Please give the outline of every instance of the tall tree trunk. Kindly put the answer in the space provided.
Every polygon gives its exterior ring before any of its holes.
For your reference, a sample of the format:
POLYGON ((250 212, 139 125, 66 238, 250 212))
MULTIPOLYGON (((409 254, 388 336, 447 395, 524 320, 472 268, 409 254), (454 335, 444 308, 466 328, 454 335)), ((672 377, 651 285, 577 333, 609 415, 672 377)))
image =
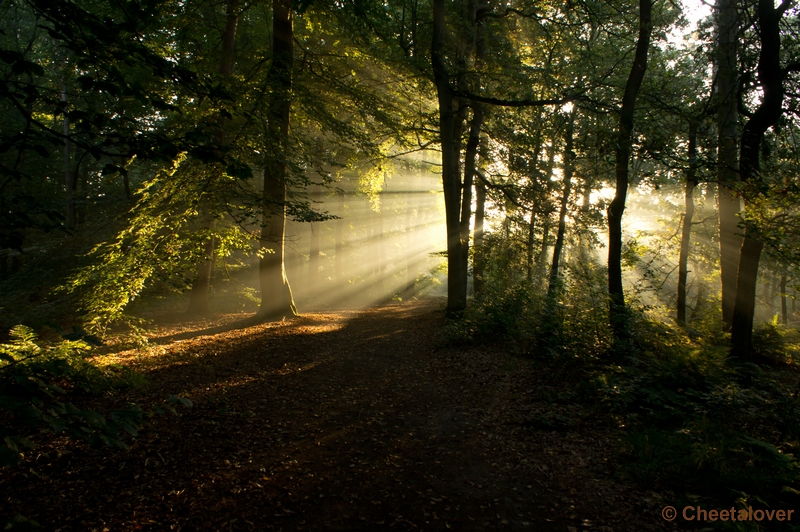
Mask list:
POLYGON ((378 266, 377 271, 378 275, 377 282, 377 294, 383 299, 386 295, 386 283, 387 267, 385 245, 385 217, 384 212, 387 202, 386 198, 382 198, 379 211, 376 213, 378 220, 377 234, 378 256, 378 266))
POLYGON ((737 99, 738 75, 738 31, 737 0, 717 0, 717 24, 718 42, 716 54, 716 63, 717 77, 716 82, 718 142, 718 164, 717 171, 719 214, 720 270, 722 301, 723 328, 729 330, 732 323, 735 300, 738 254, 742 241, 738 228, 738 214, 741 209, 740 201, 734 190, 739 179, 737 159, 738 114, 737 99))
MULTIPOLYGON (((472 206, 472 191, 484 117, 483 105, 478 102, 471 102, 472 116, 470 123, 469 135, 465 151, 464 164, 464 172, 460 221, 460 228, 462 245, 461 256, 463 270, 468 271, 469 254, 470 225, 472 206)), ((475 63, 472 70, 477 71, 481 68, 485 53, 485 42, 483 32, 483 20, 477 18, 477 2, 471 1, 468 8, 468 16, 471 23, 475 25, 474 42, 473 46, 475 50, 475 63)))
POLYGON ((473 230, 474 259, 473 270, 473 279, 475 294, 477 298, 482 294, 485 282, 484 276, 485 264, 485 252, 483 248, 484 240, 484 226, 486 195, 486 188, 481 179, 476 182, 476 205, 475 220, 473 230))
MULTIPOLYGON (((406 196, 404 232, 405 244, 406 251, 405 256, 405 264, 406 268, 405 275, 405 285, 401 296, 404 301, 413 295, 416 276, 413 270, 413 260, 416 260, 409 251, 413 248, 413 240, 412 214, 411 195, 406 196)), ((408 175, 408 166, 406 175, 408 175)))
POLYGON ((292 0, 273 0, 273 51, 272 62, 268 75, 272 90, 268 108, 267 136, 268 140, 267 153, 264 170, 263 206, 264 210, 260 242, 262 250, 259 269, 261 292, 261 303, 258 315, 264 319, 277 319, 297 314, 289 284, 286 277, 284 264, 287 176, 287 156, 292 87, 293 49, 292 0))
POLYGON ((529 283, 533 281, 534 265, 534 255, 535 233, 535 229, 537 209, 538 205, 532 205, 530 215, 528 226, 528 232, 526 246, 526 278, 529 283))
MULTIPOLYGON (((321 222, 315 223, 309 223, 310 229, 308 280, 308 289, 313 296, 319 282, 320 272, 320 246, 322 226, 321 222)), ((319 190, 315 188, 311 195, 312 203, 319 202, 321 194, 319 190)))
MULTIPOLYGON (((212 232, 215 224, 215 218, 213 214, 207 212, 203 217, 203 226, 209 233, 203 249, 204 258, 198 265, 198 272, 191 289, 190 303, 187 313, 192 314, 206 314, 209 309, 209 297, 215 250, 215 238, 212 232)), ((226 6, 226 23, 222 35, 222 51, 217 71, 227 80, 232 75, 234 60, 235 39, 239 13, 239 0, 228 0, 226 6)), ((217 134, 217 141, 220 146, 224 146, 226 142, 225 133, 225 119, 220 116, 217 134)), ((130 199, 129 181, 125 180, 126 193, 130 199)))
POLYGON ((781 321, 784 325, 788 325, 787 297, 786 286, 787 288, 787 276, 785 271, 782 271, 780 279, 780 288, 781 310, 781 321))
POLYGON ((483 109, 481 103, 473 102, 473 114, 470 123, 470 131, 465 153, 464 173, 460 222, 461 254, 462 268, 468 272, 470 225, 472 210, 472 191, 481 129, 483 121, 483 109))
MULTIPOLYGON (((697 286, 697 294, 694 306, 690 315, 689 320, 692 321, 700 317, 705 310, 706 304, 706 284, 700 281, 697 286)), ((698 271, 698 265, 694 264, 695 271, 698 271)), ((696 278, 701 277, 696 275, 696 278)))
POLYGON ((647 68, 647 57, 652 28, 651 16, 652 6, 651 0, 639 0, 639 33, 633 65, 626 83, 622 103, 616 153, 616 180, 615 195, 608 209, 609 239, 609 256, 608 260, 609 318, 615 337, 620 338, 627 336, 625 315, 626 313, 623 287, 621 258, 622 246, 622 218, 625 207, 628 185, 629 163, 632 147, 635 103, 647 68))
POLYGON ((344 209, 344 191, 337 191, 338 203, 338 215, 340 217, 336 220, 335 235, 334 265, 336 284, 339 285, 343 282, 343 275, 342 268, 343 256, 342 258, 343 250, 344 209))
POLYGON ((571 191, 571 183, 573 171, 573 135, 574 127, 575 109, 574 107, 569 116, 566 130, 565 147, 563 159, 563 188, 559 214, 559 220, 555 245, 554 246, 553 255, 549 278, 548 295, 549 300, 554 298, 559 279, 559 270, 561 257, 566 231, 566 217, 568 209, 569 198, 571 191))
MULTIPOLYGON (((473 230, 474 260, 473 269, 474 288, 476 297, 480 296, 483 291, 485 284, 485 261, 486 263, 485 251, 483 247, 484 243, 486 200, 486 186, 482 178, 475 182, 476 203, 475 220, 473 230)), ((488 164, 489 149, 488 140, 488 135, 482 133, 479 145, 479 153, 478 166, 483 177, 488 164)))
MULTIPOLYGON (((785 2, 776 10, 773 0, 758 0, 759 35, 761 46, 758 68, 758 79, 762 88, 763 96, 760 104, 743 129, 740 151, 740 177, 743 182, 747 183, 759 180, 759 150, 766 131, 775 124, 783 112, 782 105, 784 93, 782 81, 783 73, 780 63, 780 20, 785 9, 789 6, 791 2, 785 2)), ((757 274, 763 242, 757 230, 751 224, 745 228, 745 237, 742 244, 738 270, 736 296, 732 325, 732 356, 746 360, 754 361, 755 356, 752 342, 753 322, 755 310, 757 274)))
MULTIPOLYGON (((65 111, 63 122, 64 149, 63 153, 64 181, 66 193, 65 216, 65 220, 68 226, 72 227, 76 226, 75 195, 76 184, 75 173, 72 166, 71 141, 70 140, 70 123, 65 111)), ((67 101, 67 96, 66 83, 62 80, 61 100, 66 107, 67 101)))
POLYGON ((542 218, 542 242, 537 260, 537 284, 541 286, 543 282, 546 269, 547 256, 549 252, 549 238, 552 225, 552 214, 554 210, 551 199, 555 183, 552 179, 553 175, 556 145, 554 141, 548 151, 548 161, 546 167, 546 172, 547 180, 544 188, 545 192, 543 197, 540 201, 542 218))
POLYGON ((698 124, 697 120, 691 120, 689 126, 689 137, 688 150, 689 166, 687 170, 685 190, 685 210, 683 222, 679 259, 679 269, 677 295, 677 322, 682 326, 686 326, 686 306, 688 267, 688 259, 691 241, 691 230, 695 207, 692 193, 697 185, 696 171, 697 167, 697 136, 698 124))
POLYGON ((442 155, 442 179, 444 196, 447 239, 447 259, 448 269, 447 292, 447 314, 451 317, 458 317, 466 306, 467 271, 461 260, 462 248, 460 225, 460 201, 461 185, 458 170, 458 151, 455 140, 455 117, 451 86, 444 58, 445 16, 445 0, 433 0, 433 27, 431 51, 431 60, 439 107, 439 132, 442 155))

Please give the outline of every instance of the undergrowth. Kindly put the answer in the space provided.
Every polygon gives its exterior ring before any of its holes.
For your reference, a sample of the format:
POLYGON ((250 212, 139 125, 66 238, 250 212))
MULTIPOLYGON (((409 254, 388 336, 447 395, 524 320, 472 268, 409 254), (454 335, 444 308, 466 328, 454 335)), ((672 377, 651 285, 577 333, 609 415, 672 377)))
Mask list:
MULTIPOLYGON (((702 502, 708 507, 790 509, 800 503, 800 400, 795 361, 800 353, 800 334, 775 322, 762 326, 755 332, 759 354, 772 362, 763 365, 743 364, 728 358, 727 336, 721 333, 717 316, 698 316, 687 329, 677 326, 664 308, 630 310, 628 338, 615 342, 609 337, 605 304, 597 272, 571 270, 570 284, 549 301, 533 282, 489 285, 460 321, 448 325, 451 342, 500 342, 521 354, 541 359, 557 357, 594 375, 595 404, 619 427, 621 444, 619 456, 620 475, 646 486, 660 488, 675 493, 674 505, 702 502)), ((715 521, 714 526, 722 530, 762 530, 763 524, 715 521)), ((789 523, 765 525, 783 530, 792 530, 789 523)))
MULTIPOLYGON (((166 401, 146 411, 134 403, 104 414, 81 406, 82 399, 121 388, 141 386, 146 382, 143 377, 122 366, 108 366, 101 368, 90 361, 92 347, 83 340, 63 340, 53 345, 39 345, 32 329, 19 325, 10 330, 10 343, 0 344, 0 467, 11 467, 22 463, 26 454, 36 448, 36 439, 41 437, 42 432, 66 433, 73 438, 94 445, 102 444, 127 449, 129 439, 137 437, 147 417, 168 412, 176 413, 175 406, 179 404, 189 408, 193 405, 188 399, 170 395, 166 401)), ((35 529, 36 524, 22 516, 18 516, 3 524, 5 530, 35 529)))

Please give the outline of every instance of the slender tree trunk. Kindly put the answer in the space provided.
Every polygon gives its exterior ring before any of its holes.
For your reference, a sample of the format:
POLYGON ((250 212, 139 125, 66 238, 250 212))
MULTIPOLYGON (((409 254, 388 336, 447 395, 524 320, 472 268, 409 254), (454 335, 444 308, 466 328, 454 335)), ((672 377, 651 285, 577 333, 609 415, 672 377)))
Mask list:
MULTIPOLYGON (((69 119, 65 113, 63 120, 64 147, 63 154, 64 180, 66 193, 65 216, 65 220, 68 226, 72 227, 76 226, 75 203, 75 194, 76 182, 72 165, 71 143, 70 138, 70 124, 69 119)), ((66 107, 67 101, 67 96, 66 83, 62 81, 61 100, 66 107)))
POLYGON ((470 123, 470 131, 465 153, 464 174, 460 220, 461 254, 462 268, 468 272, 470 225, 472 210, 472 191, 480 138, 480 132, 483 121, 483 106, 477 102, 473 104, 473 114, 470 123))
MULTIPOLYGON (((209 309, 209 301, 210 283, 213 265, 215 245, 215 240, 213 234, 206 239, 203 250, 205 259, 198 264, 198 274, 192 285, 190 297, 190 302, 187 314, 201 315, 207 313, 209 309)), ((215 221, 212 216, 207 216, 203 226, 210 231, 214 229, 215 221)))
POLYGON ((542 285, 546 271, 546 264, 549 251, 549 238, 552 225, 552 214, 554 210, 551 199, 555 183, 552 179, 553 175, 556 145, 553 142, 548 151, 548 161, 546 167, 546 174, 547 178, 544 190, 544 197, 540 200, 542 220, 542 241, 537 262, 537 284, 542 285))
POLYGON ((384 209, 385 211, 387 202, 384 197, 380 203, 380 210, 376 213, 378 220, 377 234, 378 256, 378 266, 377 271, 378 275, 377 282, 377 289, 378 295, 383 299, 386 295, 386 281, 387 269, 385 245, 385 228, 384 224, 385 220, 384 209))
MULTIPOLYGON (((322 223, 312 223, 309 224, 310 228, 309 257, 308 284, 309 291, 314 294, 319 282, 320 272, 320 243, 321 239, 322 223)), ((312 203, 320 201, 320 190, 314 189, 311 195, 312 203)))
MULTIPOLYGON (((463 269, 468 272, 469 256, 470 223, 472 208, 472 191, 484 117, 483 105, 478 102, 471 102, 472 116, 470 123, 469 135, 465 151, 464 173, 460 221, 462 264, 463 269)), ((477 71, 481 68, 485 53, 485 45, 483 33, 483 21, 476 18, 477 2, 469 2, 469 21, 475 25, 475 40, 474 44, 475 54, 474 70, 477 71)))
POLYGON ((476 181, 476 204, 475 221, 473 231, 474 255, 473 275, 475 295, 478 297, 482 294, 485 282, 484 275, 485 263, 485 259, 483 246, 484 242, 484 226, 486 195, 486 188, 482 180, 476 181))
MULTIPOLYGON (((699 282, 697 289, 697 294, 694 306, 690 315, 689 320, 693 321, 701 316, 705 309, 706 303, 706 287, 703 282, 699 282)), ((696 272, 699 265, 694 264, 695 270, 696 272)), ((697 275, 696 278, 700 278, 697 275)))
POLYGON ((780 288, 781 310, 781 320, 784 325, 788 325, 787 293, 786 289, 787 285, 787 276, 785 271, 782 271, 780 279, 780 288))
POLYGON ((682 326, 686 326, 686 300, 688 269, 688 259, 691 242, 691 230, 695 207, 693 197, 693 192, 697 184, 696 172, 697 164, 697 136, 698 124, 696 120, 691 120, 689 126, 689 138, 688 149, 689 165, 687 172, 685 190, 685 211, 683 222, 679 260, 679 269, 677 295, 677 322, 682 326))
POLYGON ((563 159, 563 188, 559 214, 559 221, 549 277, 548 296, 549 300, 554 298, 559 279, 559 270, 566 230, 566 222, 573 170, 573 133, 574 129, 575 107, 570 114, 567 125, 566 132, 565 147, 563 159))
MULTIPOLYGON (((762 101, 743 129, 740 151, 740 177, 743 182, 748 183, 759 179, 759 150, 766 131, 775 124, 783 112, 782 106, 784 93, 782 82, 783 72, 780 63, 780 21, 783 11, 775 8, 773 0, 758 0, 759 34, 761 46, 758 68, 758 77, 763 93, 762 101)), ((758 269, 763 242, 756 228, 749 224, 746 228, 739 261, 736 295, 732 326, 732 356, 746 360, 755 361, 755 354, 752 339, 758 269)), ((781 7, 789 6, 783 3, 781 7)))
POLYGON ((448 270, 447 291, 448 295, 447 312, 450 317, 458 317, 466 306, 466 292, 467 272, 461 260, 462 248, 460 225, 460 200, 461 186, 458 170, 458 152, 455 140, 456 126, 452 92, 444 58, 445 16, 445 0, 433 0, 433 33, 431 49, 431 60, 439 107, 439 132, 442 154, 442 178, 445 206, 445 213, 447 237, 448 270))
POLYGON ((273 53, 272 62, 268 76, 272 89, 268 110, 267 138, 269 143, 264 171, 264 187, 263 191, 264 211, 260 241, 262 250, 260 265, 261 304, 258 315, 264 319, 277 319, 297 314, 289 284, 285 274, 284 259, 285 237, 285 208, 287 185, 287 155, 292 87, 293 51, 292 0, 273 0, 273 53))
POLYGON ((717 94, 718 160, 717 178, 718 182, 720 262, 723 328, 728 331, 732 323, 736 289, 738 253, 742 243, 738 227, 738 214, 741 209, 740 201, 734 190, 739 179, 737 159, 738 113, 737 103, 738 69, 738 33, 737 0, 717 0, 717 24, 718 42, 716 54, 717 70, 716 90, 717 94))
MULTIPOLYGON (((215 223, 215 216, 208 212, 203 217, 203 228, 210 233, 204 245, 204 259, 198 265, 198 272, 191 289, 190 303, 187 313, 192 314, 206 314, 209 309, 209 297, 215 250, 215 238, 213 234, 215 223)), ((226 6, 226 24, 222 34, 222 50, 218 70, 224 79, 229 79, 233 72, 235 39, 239 13, 239 0, 228 0, 226 6)), ((225 119, 221 117, 218 124, 217 141, 220 146, 224 146, 226 142, 225 133, 225 119)), ((126 193, 130 199, 130 191, 127 178, 125 182, 126 193)))
POLYGON ((535 204, 531 209, 528 227, 528 231, 526 247, 526 278, 529 283, 533 281, 534 263, 534 254, 535 230, 537 206, 535 204))
POLYGON ((402 299, 406 300, 413 295, 413 289, 416 281, 416 277, 413 271, 413 258, 409 252, 413 247, 412 207, 409 195, 405 207, 405 229, 404 234, 406 251, 405 256, 406 269, 405 274, 405 286, 402 295, 402 299))
POLYGON ((627 336, 621 260, 622 244, 622 218, 625 207, 628 185, 629 163, 632 147, 635 103, 647 68, 647 57, 652 28, 651 16, 652 6, 651 0, 639 0, 639 32, 634 61, 626 85, 622 103, 616 153, 616 181, 615 196, 608 209, 609 239, 609 252, 608 265, 610 306, 609 318, 615 337, 620 338, 627 336))
MULTIPOLYGON (((482 294, 485 284, 485 264, 486 260, 484 246, 486 199, 486 194, 487 190, 482 178, 476 182, 475 193, 476 191, 476 205, 475 220, 473 229, 474 257, 473 274, 475 295, 478 297, 482 294)), ((482 133, 480 143, 479 160, 478 164, 482 177, 488 164, 489 149, 488 142, 488 136, 482 133)))
POLYGON ((344 191, 337 191, 338 203, 338 215, 340 217, 336 220, 335 235, 335 254, 334 263, 335 277, 337 285, 341 285, 343 281, 342 263, 343 261, 343 240, 344 218, 344 191))

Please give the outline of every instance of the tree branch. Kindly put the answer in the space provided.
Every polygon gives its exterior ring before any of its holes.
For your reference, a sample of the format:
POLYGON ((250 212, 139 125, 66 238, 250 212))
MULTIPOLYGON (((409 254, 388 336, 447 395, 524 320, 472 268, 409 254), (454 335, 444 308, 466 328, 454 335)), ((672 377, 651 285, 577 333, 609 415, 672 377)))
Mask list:
POLYGON ((562 105, 567 103, 586 99, 582 94, 567 96, 556 99, 534 99, 512 100, 506 100, 497 98, 481 96, 467 91, 454 89, 451 93, 455 96, 471 100, 477 102, 506 107, 530 107, 554 105, 562 105))

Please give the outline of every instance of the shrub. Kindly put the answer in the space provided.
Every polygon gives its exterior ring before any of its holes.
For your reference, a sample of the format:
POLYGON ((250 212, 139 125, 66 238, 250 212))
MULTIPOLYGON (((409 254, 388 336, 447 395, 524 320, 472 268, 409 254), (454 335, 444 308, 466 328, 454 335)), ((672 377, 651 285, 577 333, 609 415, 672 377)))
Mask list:
MULTIPOLYGON (((136 437, 146 414, 139 406, 134 405, 105 414, 80 408, 65 398, 78 392, 95 393, 115 385, 142 382, 123 370, 102 371, 88 360, 90 346, 81 340, 64 340, 51 347, 40 347, 36 342, 36 336, 30 328, 19 325, 12 329, 10 344, 0 344, 0 461, 0 467, 6 467, 20 463, 25 449, 34 449, 34 443, 28 435, 37 427, 45 426, 56 433, 65 431, 73 438, 83 440, 93 445, 101 443, 126 449, 125 434, 136 437)), ((175 412, 174 405, 192 406, 190 400, 170 395, 166 402, 152 409, 154 413, 175 412)))

